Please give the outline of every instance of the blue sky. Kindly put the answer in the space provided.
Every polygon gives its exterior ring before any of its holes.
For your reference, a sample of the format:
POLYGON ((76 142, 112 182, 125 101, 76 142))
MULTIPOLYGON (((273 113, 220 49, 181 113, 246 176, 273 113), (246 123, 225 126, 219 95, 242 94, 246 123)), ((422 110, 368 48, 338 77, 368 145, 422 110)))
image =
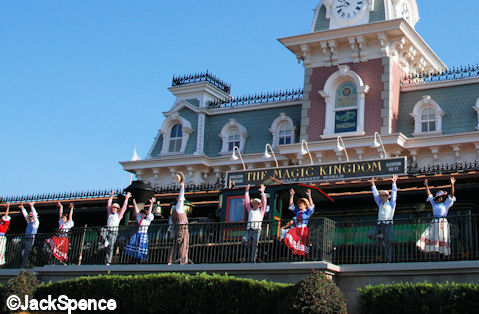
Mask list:
MULTIPOLYGON (((232 96, 302 87, 303 69, 292 54, 278 42, 277 38, 308 33, 312 19, 312 11, 318 0, 288 0, 240 1, 236 0, 142 1, 48 1, 0 1, 0 118, 1 164, 0 196, 127 187, 129 176, 117 162, 131 159, 135 143, 140 157, 145 157, 164 118, 162 114, 172 105, 175 97, 167 91, 173 75, 186 74, 208 70, 232 85, 232 96)), ((420 18, 416 30, 448 66, 479 63, 479 39, 476 14, 479 10, 479 0, 451 1, 419 0, 420 18)))

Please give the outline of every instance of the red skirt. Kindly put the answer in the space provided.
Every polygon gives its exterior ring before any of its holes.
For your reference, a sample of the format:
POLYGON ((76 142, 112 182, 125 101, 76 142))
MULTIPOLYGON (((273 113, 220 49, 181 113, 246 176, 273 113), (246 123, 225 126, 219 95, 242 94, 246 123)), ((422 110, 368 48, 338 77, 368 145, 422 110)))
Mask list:
POLYGON ((309 252, 309 231, 308 227, 292 227, 287 233, 284 240, 286 245, 294 254, 304 256, 308 256, 309 252))
POLYGON ((53 256, 59 260, 64 262, 68 261, 68 256, 69 240, 67 236, 62 237, 56 236, 53 237, 46 240, 45 241, 45 246, 48 252, 52 254, 53 256))

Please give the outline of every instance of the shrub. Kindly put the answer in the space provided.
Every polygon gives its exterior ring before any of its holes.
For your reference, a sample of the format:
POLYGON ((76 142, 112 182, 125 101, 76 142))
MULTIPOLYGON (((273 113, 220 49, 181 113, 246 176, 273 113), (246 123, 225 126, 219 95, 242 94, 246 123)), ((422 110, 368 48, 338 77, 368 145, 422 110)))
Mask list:
POLYGON ((16 295, 22 298, 27 294, 31 299, 33 297, 38 285, 38 281, 35 274, 30 271, 20 271, 16 276, 8 280, 3 288, 1 300, 3 310, 8 313, 9 311, 6 306, 5 302, 7 298, 11 295, 16 295))
POLYGON ((383 313, 386 311, 390 313, 476 313, 479 306, 479 284, 474 284, 466 283, 462 284, 450 283, 443 283, 433 284, 425 282, 423 283, 398 283, 386 285, 367 286, 359 289, 360 293, 360 307, 361 313, 383 313))
POLYGON ((262 313, 281 312, 292 285, 247 279, 242 279, 229 276, 198 274, 194 276, 184 274, 169 273, 165 274, 159 274, 128 276, 113 275, 109 276, 83 277, 77 279, 40 285, 35 295, 36 299, 45 299, 49 294, 55 297, 66 294, 69 298, 80 299, 111 299, 115 299, 117 303, 116 312, 130 313, 262 313))
POLYGON ((327 278, 325 274, 317 272, 314 272, 302 280, 295 285, 295 294, 292 299, 291 311, 295 313, 346 313, 346 302, 343 294, 337 285, 331 280, 327 278))

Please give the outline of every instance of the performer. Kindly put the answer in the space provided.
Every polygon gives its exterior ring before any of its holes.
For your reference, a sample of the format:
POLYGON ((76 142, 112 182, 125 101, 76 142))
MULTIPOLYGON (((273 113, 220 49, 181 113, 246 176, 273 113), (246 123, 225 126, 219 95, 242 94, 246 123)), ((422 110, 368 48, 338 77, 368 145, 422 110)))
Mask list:
POLYGON ((456 200, 455 195, 455 185, 456 179, 452 176, 450 177, 451 187, 451 194, 449 197, 447 192, 443 191, 438 191, 434 197, 431 193, 429 188, 427 178, 424 182, 428 196, 427 200, 432 204, 434 218, 426 230, 421 234, 420 239, 415 243, 419 250, 425 253, 436 252, 440 254, 449 255, 450 253, 450 230, 448 222, 446 218, 450 207, 451 207, 456 200))
POLYGON ((6 210, 0 222, 0 266, 3 266, 5 263, 5 252, 7 239, 5 235, 8 229, 11 219, 12 218, 8 215, 9 211, 10 204, 6 202, 6 210))
POLYGON ((58 201, 59 211, 59 234, 50 238, 45 241, 44 248, 57 259, 61 262, 65 264, 68 260, 68 254, 69 244, 68 233, 74 225, 73 216, 74 206, 73 202, 69 204, 70 210, 69 214, 63 213, 63 205, 58 201))
POLYGON ((29 203, 31 210, 29 214, 24 207, 22 202, 20 206, 19 206, 27 224, 23 241, 24 243, 24 248, 22 251, 22 259, 21 268, 26 268, 30 252, 33 246, 34 242, 39 226, 40 222, 38 216, 38 214, 34 206, 34 202, 29 203))
POLYGON ((128 200, 131 196, 130 192, 127 193, 121 209, 119 204, 113 202, 114 191, 111 191, 110 197, 107 203, 107 211, 108 215, 107 222, 107 226, 102 228, 100 234, 104 242, 103 245, 106 250, 107 248, 106 257, 106 266, 110 265, 113 256, 115 245, 118 235, 118 230, 120 222, 127 208, 128 200))
POLYGON ((393 175, 392 180, 392 190, 391 194, 386 190, 378 191, 375 184, 375 178, 370 179, 373 197, 378 207, 378 217, 377 224, 369 235, 369 238, 379 241, 385 249, 386 259, 388 263, 392 262, 392 245, 391 240, 393 220, 397 198, 397 187, 396 183, 398 179, 398 175, 393 175))
POLYGON ((125 247, 123 252, 127 255, 138 259, 142 261, 146 261, 148 254, 148 247, 149 241, 147 232, 149 226, 154 219, 154 215, 152 214, 152 210, 153 204, 157 201, 154 197, 149 200, 150 204, 148 210, 142 209, 144 210, 139 211, 137 204, 133 197, 133 203, 135 211, 137 215, 136 218, 139 226, 136 232, 130 239, 129 244, 125 247))
POLYGON ((258 244, 261 233, 262 222, 266 211, 267 201, 265 193, 265 186, 263 185, 260 186, 259 190, 261 194, 261 200, 257 198, 250 199, 249 191, 251 186, 248 184, 245 190, 244 202, 246 209, 248 213, 248 220, 247 229, 245 233, 242 238, 243 243, 246 247, 251 246, 251 249, 249 257, 249 262, 252 263, 256 262, 258 244))
POLYGON ((168 259, 168 265, 171 265, 176 259, 178 253, 179 251, 179 260, 180 264, 188 264, 189 236, 188 219, 185 210, 185 205, 184 188, 185 178, 183 173, 180 170, 177 175, 179 176, 180 190, 177 202, 170 216, 171 220, 171 225, 170 227, 172 231, 173 241, 173 245, 170 251, 168 259))
POLYGON ((308 222, 315 210, 315 206, 311 197, 311 191, 309 188, 306 192, 307 198, 300 198, 297 202, 297 206, 294 205, 294 200, 295 190, 290 189, 289 209, 292 210, 295 216, 295 220, 289 221, 287 225, 283 227, 285 229, 294 224, 287 232, 284 241, 285 243, 294 254, 300 256, 308 257, 309 253, 309 235, 308 222))

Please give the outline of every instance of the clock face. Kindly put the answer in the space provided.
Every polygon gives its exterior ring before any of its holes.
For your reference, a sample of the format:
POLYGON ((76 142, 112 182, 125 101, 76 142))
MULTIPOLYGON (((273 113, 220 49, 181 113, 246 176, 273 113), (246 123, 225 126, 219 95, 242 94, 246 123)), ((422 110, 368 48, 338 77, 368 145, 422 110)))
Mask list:
POLYGON ((366 0, 334 0, 333 3, 332 8, 331 8, 335 15, 345 20, 352 19, 358 15, 366 5, 366 0))

